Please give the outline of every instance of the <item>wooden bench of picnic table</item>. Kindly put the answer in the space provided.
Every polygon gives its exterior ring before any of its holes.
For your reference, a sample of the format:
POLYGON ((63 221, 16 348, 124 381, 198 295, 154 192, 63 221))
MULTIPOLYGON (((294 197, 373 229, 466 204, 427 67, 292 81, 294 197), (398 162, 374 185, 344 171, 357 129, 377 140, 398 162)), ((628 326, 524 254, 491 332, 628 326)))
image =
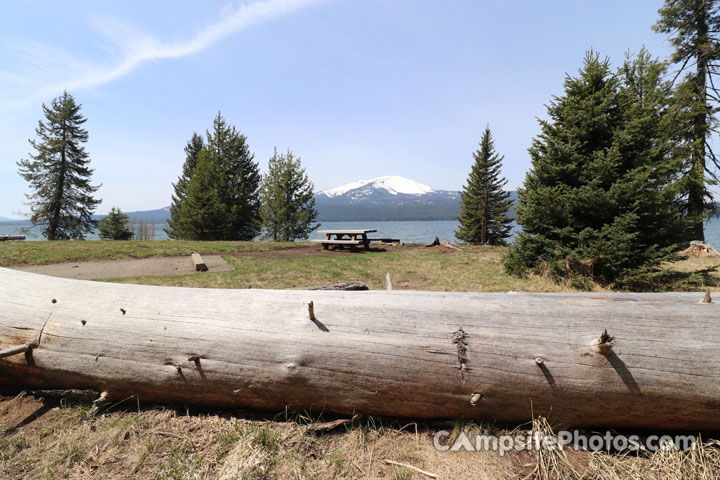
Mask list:
POLYGON ((315 243, 322 243, 324 249, 327 249, 330 245, 351 246, 356 246, 363 245, 363 242, 359 240, 332 240, 320 239, 310 240, 315 243))
POLYGON ((368 238, 367 240, 371 243, 375 242, 383 244, 400 243, 401 243, 400 239, 388 238, 368 238))
POLYGON ((370 240, 367 237, 367 233, 375 232, 378 230, 370 229, 356 229, 352 230, 323 230, 318 233, 324 233, 326 237, 325 239, 320 239, 312 240, 313 242, 322 244, 324 249, 328 249, 329 246, 333 245, 342 247, 347 246, 353 247, 356 246, 363 245, 366 250, 369 249, 370 240))

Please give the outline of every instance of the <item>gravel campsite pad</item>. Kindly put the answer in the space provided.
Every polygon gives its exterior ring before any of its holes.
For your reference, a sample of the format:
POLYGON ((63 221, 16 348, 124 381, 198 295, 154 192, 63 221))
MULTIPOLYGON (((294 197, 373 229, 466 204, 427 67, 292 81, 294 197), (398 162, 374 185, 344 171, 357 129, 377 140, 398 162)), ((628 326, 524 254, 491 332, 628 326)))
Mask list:
MULTIPOLYGON (((201 273, 196 272, 191 257, 187 256, 155 257, 140 259, 103 261, 59 263, 46 265, 16 266, 8 267, 18 270, 58 277, 87 280, 144 276, 168 276, 201 273)), ((218 272, 234 270, 232 266, 219 255, 204 255, 203 258, 210 272, 218 272)))

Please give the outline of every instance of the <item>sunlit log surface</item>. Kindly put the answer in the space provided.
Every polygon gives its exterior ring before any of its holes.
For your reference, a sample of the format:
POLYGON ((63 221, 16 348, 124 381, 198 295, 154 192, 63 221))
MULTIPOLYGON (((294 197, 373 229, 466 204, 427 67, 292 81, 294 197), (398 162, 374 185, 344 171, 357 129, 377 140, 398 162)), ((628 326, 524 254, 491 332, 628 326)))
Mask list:
POLYGON ((0 358, 0 381, 35 388, 95 389, 114 401, 137 395, 140 401, 187 403, 278 410, 288 406, 342 414, 360 413, 419 418, 474 418, 519 423, 541 414, 562 425, 720 430, 720 311, 715 303, 702 303, 703 293, 639 294, 602 294, 460 293, 401 291, 332 291, 199 289, 115 284, 61 279, 0 268, 0 351, 27 346, 0 358))

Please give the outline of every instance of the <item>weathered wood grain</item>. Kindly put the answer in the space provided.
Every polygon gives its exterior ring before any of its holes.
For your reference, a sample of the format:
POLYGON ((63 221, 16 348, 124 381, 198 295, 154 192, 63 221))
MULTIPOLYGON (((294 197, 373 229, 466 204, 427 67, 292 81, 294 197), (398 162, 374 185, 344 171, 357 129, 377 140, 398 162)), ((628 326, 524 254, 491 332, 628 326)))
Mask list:
POLYGON ((30 352, 0 359, 0 381, 34 387, 106 390, 108 399, 122 399, 134 394, 142 401, 179 402, 282 410, 286 405, 343 414, 361 413, 422 418, 480 418, 523 423, 539 413, 565 425, 717 430, 720 426, 720 313, 716 303, 702 303, 703 294, 598 294, 462 293, 394 291, 297 291, 196 289, 115 284, 59 279, 0 268, 0 349, 36 343, 30 352), (313 302, 313 319, 309 318, 308 303, 313 302))

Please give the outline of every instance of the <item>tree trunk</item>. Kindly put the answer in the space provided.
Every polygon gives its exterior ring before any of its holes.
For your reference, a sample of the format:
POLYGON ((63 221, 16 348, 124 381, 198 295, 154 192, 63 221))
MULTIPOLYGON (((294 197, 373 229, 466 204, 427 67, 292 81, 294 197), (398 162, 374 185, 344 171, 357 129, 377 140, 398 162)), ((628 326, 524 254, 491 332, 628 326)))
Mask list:
POLYGON ((118 401, 134 395, 141 401, 175 402, 279 410, 289 406, 341 414, 361 413, 419 418, 474 418, 516 423, 529 421, 533 413, 567 426, 720 430, 720 309, 713 303, 701 303, 702 293, 636 294, 602 294, 460 293, 393 291, 348 292, 196 289, 100 283, 53 278, 0 268, 0 350, 29 344, 32 350, 0 359, 0 381, 29 387, 91 389, 107 392, 106 399, 118 401))
POLYGON ((705 241, 703 219, 706 210, 705 197, 707 191, 705 178, 706 166, 706 144, 708 133, 708 118, 710 114, 707 105, 707 88, 708 58, 707 47, 709 40, 707 18, 703 8, 699 8, 697 14, 697 20, 696 24, 698 44, 696 64, 695 97, 696 104, 693 122, 693 146, 691 156, 691 169, 689 173, 690 178, 688 196, 688 215, 693 218, 694 223, 691 227, 691 233, 693 240, 705 241))

